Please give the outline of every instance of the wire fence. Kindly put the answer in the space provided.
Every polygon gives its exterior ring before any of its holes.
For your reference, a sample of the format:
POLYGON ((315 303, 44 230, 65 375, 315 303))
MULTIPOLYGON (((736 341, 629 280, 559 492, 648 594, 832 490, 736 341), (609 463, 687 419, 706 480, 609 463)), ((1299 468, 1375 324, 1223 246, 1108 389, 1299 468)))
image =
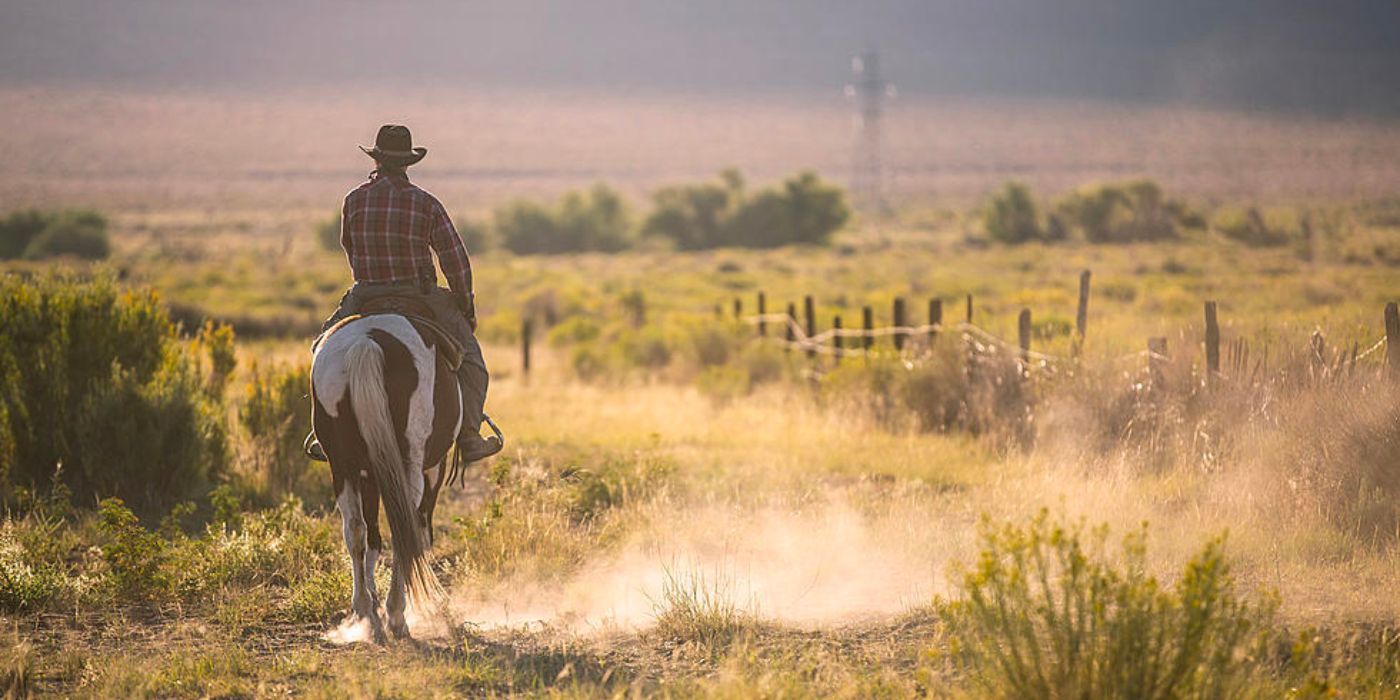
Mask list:
MULTIPOLYGON (((915 325, 900 324, 878 327, 852 328, 834 327, 812 335, 792 313, 763 313, 739 317, 748 325, 758 326, 764 340, 795 351, 838 358, 869 356, 877 351, 869 346, 877 339, 894 338, 897 350, 903 351, 903 346, 926 349, 931 341, 942 333, 959 333, 975 352, 1005 354, 1053 371, 1063 365, 1082 362, 1079 354, 1065 356, 1034 350, 1029 347, 1029 311, 1023 311, 1021 342, 1012 343, 970 322, 945 323, 937 322, 915 325), (770 335, 766 332, 769 324, 777 325, 783 335, 770 335), (862 341, 849 346, 844 343, 848 340, 862 341)), ((1354 369, 1357 364, 1391 344, 1397 332, 1396 309, 1393 303, 1386 307, 1387 333, 1361 350, 1359 342, 1350 353, 1338 352, 1335 369, 1354 369)), ((1212 373, 1219 373, 1220 349, 1214 302, 1207 302, 1206 321, 1207 368, 1212 373)), ((1164 352, 1165 343, 1163 339, 1154 339, 1162 344, 1155 349, 1151 340, 1147 349, 1108 358, 1112 362, 1130 361, 1165 362, 1171 358, 1164 352)), ((1387 352, 1387 363, 1400 376, 1400 347, 1387 352)), ((1088 293, 1086 283, 1082 292, 1078 342, 1082 342, 1084 323, 1083 306, 1088 293)), ((1237 361, 1233 356, 1247 350, 1239 340, 1241 347, 1231 346, 1232 363, 1237 361)), ((1319 362, 1326 363, 1321 344, 1313 348, 1319 362)), ((896 319, 903 315, 903 300, 896 300, 896 319)), ((809 324, 814 322, 809 298, 807 312, 809 324)), ((735 314, 739 315, 740 305, 735 301, 735 314)), ((867 306, 866 324, 870 320, 867 306)), ((1320 333, 1315 336, 1320 343, 1320 333)))
POLYGON ((750 325, 776 323, 784 325, 791 338, 769 337, 769 341, 791 349, 843 357, 850 356, 866 356, 870 352, 865 348, 828 345, 832 340, 849 338, 862 339, 875 339, 899 336, 910 338, 921 338, 944 332, 961 332, 976 337, 986 344, 998 347, 1030 359, 1050 363, 1068 362, 1074 358, 1049 354, 1022 348, 996 336, 984 329, 970 323, 962 322, 951 324, 934 323, 911 326, 889 326, 869 329, 847 328, 833 328, 808 337, 804 328, 795 318, 784 313, 771 313, 744 317, 743 321, 750 325))

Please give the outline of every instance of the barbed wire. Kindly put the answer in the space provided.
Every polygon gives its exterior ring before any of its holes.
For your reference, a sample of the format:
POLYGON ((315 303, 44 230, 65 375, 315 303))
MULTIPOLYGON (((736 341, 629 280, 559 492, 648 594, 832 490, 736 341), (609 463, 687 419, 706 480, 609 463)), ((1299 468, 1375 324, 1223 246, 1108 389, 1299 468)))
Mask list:
POLYGON ((823 354, 858 355, 867 354, 864 348, 837 348, 826 345, 828 341, 838 338, 878 338, 892 336, 922 337, 936 333, 954 331, 976 336, 987 343, 1024 356, 1029 359, 1050 363, 1067 362, 1070 358, 1029 350, 1025 350, 971 323, 961 322, 949 326, 944 324, 925 324, 914 326, 891 326, 869 329, 848 328, 832 329, 810 336, 796 319, 786 313, 771 313, 743 317, 743 321, 751 325, 770 322, 785 325, 792 338, 775 338, 787 347, 818 352, 823 354))
MULTIPOLYGON (((750 325, 774 323, 784 326, 791 339, 772 336, 769 340, 788 348, 839 357, 859 357, 871 354, 865 347, 837 347, 826 344, 832 340, 848 338, 873 339, 896 336, 922 337, 944 332, 961 332, 1007 352, 1049 365, 1075 361, 1077 358, 1023 349, 972 323, 961 322, 950 325, 936 323, 911 326, 888 326, 870 329, 858 328, 832 328, 811 336, 793 316, 785 313, 768 313, 743 317, 743 321, 750 325)), ((1162 362, 1169 361, 1169 356, 1145 349, 1110 358, 1113 363, 1134 359, 1144 359, 1162 362)), ((1386 344, 1387 338, 1383 336, 1350 362, 1358 362, 1377 351, 1386 344)))
POLYGON ((1382 337, 1366 350, 1367 351, 1362 352, 1355 357, 1353 361, 1360 361, 1374 352, 1386 344, 1387 340, 1387 337, 1383 336, 1382 337))

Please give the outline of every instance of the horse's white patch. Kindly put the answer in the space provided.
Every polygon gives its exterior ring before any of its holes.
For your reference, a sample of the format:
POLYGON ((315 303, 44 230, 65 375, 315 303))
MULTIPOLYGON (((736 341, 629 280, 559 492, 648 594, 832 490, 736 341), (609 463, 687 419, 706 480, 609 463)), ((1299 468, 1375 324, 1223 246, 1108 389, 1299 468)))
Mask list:
POLYGON ((409 449, 404 462, 412 467, 407 470, 406 486, 411 504, 420 502, 425 486, 423 475, 426 443, 431 434, 434 420, 434 390, 437 366, 435 351, 426 345, 416 329, 404 317, 386 314, 367 317, 346 325, 324 340, 314 353, 311 379, 318 402, 328 415, 336 417, 339 404, 349 391, 349 375, 346 354, 350 347, 369 336, 371 331, 380 330, 390 335, 403 344, 412 358, 417 371, 418 381, 409 399, 405 435, 409 449))

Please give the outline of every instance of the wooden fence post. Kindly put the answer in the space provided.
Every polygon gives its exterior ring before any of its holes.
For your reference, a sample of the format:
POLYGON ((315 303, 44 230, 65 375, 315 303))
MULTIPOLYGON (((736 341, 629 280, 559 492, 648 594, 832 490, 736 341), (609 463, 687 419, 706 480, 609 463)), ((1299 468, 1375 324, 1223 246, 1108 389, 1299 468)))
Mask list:
POLYGON ((939 330, 942 324, 942 300, 936 299, 930 299, 928 306, 928 325, 932 326, 929 332, 930 346, 937 337, 939 330))
POLYGON ((1207 381, 1212 382, 1219 373, 1220 367, 1220 350, 1219 346, 1220 338, 1217 315, 1217 303, 1213 301, 1206 301, 1204 306, 1205 326, 1205 336, 1207 367, 1207 381))
POLYGON ((522 375, 528 377, 531 365, 531 347, 532 323, 530 319, 526 319, 522 322, 521 337, 522 359, 522 375))
POLYGON ((787 318, 784 324, 785 334, 785 338, 789 344, 785 347, 789 353, 792 349, 790 344, 794 342, 796 338, 793 328, 796 317, 796 305, 790 302, 787 306, 787 318))
MULTIPOLYGON (((814 299, 812 295, 805 295, 804 300, 805 328, 805 332, 809 341, 816 335, 816 325, 814 299)), ((809 358, 814 358, 816 355, 816 349, 815 344, 810 344, 807 353, 809 358)))
POLYGON ((843 327, 841 314, 836 314, 833 319, 833 328, 835 332, 833 337, 835 352, 834 356, 836 364, 841 362, 843 356, 844 340, 840 332, 843 327))
POLYGON ((1020 355, 1022 362, 1029 366, 1032 324, 1031 311, 1023 308, 1020 313, 1018 319, 1018 328, 1020 355))
POLYGON ((1085 340, 1087 328, 1087 316, 1090 291, 1091 272, 1085 269, 1080 275, 1079 294, 1076 321, 1077 339, 1073 346, 1073 353, 1077 358, 1085 340))
POLYGON ((1321 379, 1326 373, 1328 369, 1326 341, 1320 329, 1315 329, 1309 339, 1311 369, 1314 379, 1321 379))
POLYGON ((873 347, 874 337, 870 334, 873 330, 873 311, 872 307, 867 305, 863 307, 862 312, 863 321, 862 326, 865 333, 862 340, 862 348, 868 351, 873 347))
POLYGON ((1395 302, 1389 302, 1385 308, 1385 320, 1387 351, 1387 357, 1391 375, 1395 379, 1400 380, 1400 306, 1395 302))
POLYGON ((966 296, 966 318, 965 320, 967 324, 972 324, 973 320, 973 295, 969 293, 966 296))
MULTIPOLYGON (((905 304, 905 300, 901 297, 895 297, 893 304, 893 323, 895 327, 900 328, 906 326, 905 304)), ((905 343, 905 335, 900 331, 896 331, 893 336, 893 341, 894 345, 897 350, 902 350, 905 343)))
POLYGON ((766 336, 766 329, 767 331, 766 320, 763 318, 766 314, 766 297, 764 292, 759 291, 757 297, 757 312, 760 318, 757 325, 758 329, 758 333, 761 337, 766 336))
POLYGON ((1163 362, 1167 355, 1167 337, 1152 337, 1147 340, 1148 358, 1148 366, 1151 385, 1152 390, 1165 390, 1163 367, 1163 362))

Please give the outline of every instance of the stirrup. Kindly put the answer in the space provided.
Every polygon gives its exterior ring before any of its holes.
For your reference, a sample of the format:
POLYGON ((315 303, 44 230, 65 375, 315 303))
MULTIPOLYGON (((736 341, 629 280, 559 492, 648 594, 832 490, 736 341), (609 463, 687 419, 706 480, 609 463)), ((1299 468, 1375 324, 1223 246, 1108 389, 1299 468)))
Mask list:
MULTIPOLYGON (((500 452, 505 442, 503 434, 499 428, 489 416, 483 414, 483 419, 490 427, 494 434, 483 439, 478 433, 474 442, 478 450, 475 454, 465 454, 461 440, 455 442, 451 462, 445 483, 449 486, 455 482, 465 487, 464 465, 489 457, 500 452)), ((467 435, 469 440, 473 435, 467 435)))
POLYGON ((459 436, 456 446, 460 453, 462 462, 469 463, 481 460, 499 453, 503 449, 505 440, 502 432, 489 415, 483 415, 484 422, 491 428, 493 434, 484 438, 478 434, 470 434, 463 436, 459 436))
POLYGON ((328 459, 323 450, 313 431, 305 438, 303 446, 304 452, 307 457, 315 461, 328 462, 328 459))

